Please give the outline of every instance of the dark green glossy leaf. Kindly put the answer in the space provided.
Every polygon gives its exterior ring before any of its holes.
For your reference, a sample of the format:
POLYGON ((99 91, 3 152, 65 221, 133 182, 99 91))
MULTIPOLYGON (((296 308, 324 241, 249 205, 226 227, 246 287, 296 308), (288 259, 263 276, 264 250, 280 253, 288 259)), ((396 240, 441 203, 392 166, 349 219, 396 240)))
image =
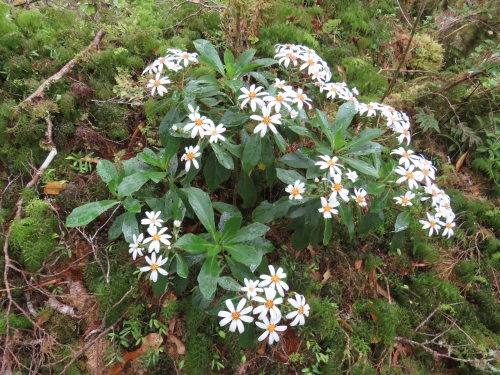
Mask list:
POLYGON ((97 164, 96 169, 102 180, 107 183, 118 178, 118 174, 114 164, 107 160, 101 159, 97 164))
POLYGON ((255 279, 255 276, 249 268, 243 264, 238 262, 231 257, 225 256, 227 264, 231 270, 232 276, 236 278, 238 280, 243 283, 245 278, 253 280, 255 279))
POLYGON ((209 300, 214 293, 215 293, 219 276, 219 266, 217 256, 213 256, 207 258, 204 263, 197 278, 199 286, 200 291, 205 299, 209 300))
POLYGON ((236 243, 240 242, 253 240, 254 238, 263 236, 270 228, 264 224, 258 223, 254 223, 242 228, 233 236, 227 239, 232 243, 236 243))
POLYGON ((187 278, 189 273, 189 268, 188 264, 181 254, 180 253, 176 253, 176 262, 177 260, 176 268, 176 272, 178 276, 183 278, 187 278))
POLYGON ((180 237, 177 242, 172 246, 182 249, 193 252, 206 252, 209 247, 213 247, 213 244, 205 240, 198 236, 194 235, 190 233, 187 233, 180 237))
POLYGON ((396 219, 395 226, 395 232, 400 232, 405 230, 409 227, 410 223, 411 216, 410 211, 404 211, 399 214, 396 219))
POLYGON ((240 174, 237 186, 237 191, 239 195, 243 198, 243 208, 250 207, 254 206, 254 205, 257 200, 257 193, 253 181, 244 171, 240 171, 240 174))
POLYGON ((236 261, 246 265, 256 264, 260 264, 261 257, 253 247, 247 245, 239 244, 229 244, 224 246, 224 248, 236 261))
POLYGON ((230 291, 234 291, 238 292, 241 291, 242 286, 235 280, 232 278, 227 276, 223 276, 218 279, 218 284, 224 289, 230 291))
POLYGON ((141 206, 139 201, 131 197, 126 197, 128 198, 123 201, 123 205, 126 210, 130 212, 136 213, 141 211, 141 206))
POLYGON ((243 152, 242 162, 244 171, 247 173, 259 162, 261 154, 261 138, 259 134, 253 134, 249 141, 245 144, 243 152))
POLYGON ((230 170, 234 169, 234 165, 233 160, 230 154, 227 153, 222 147, 215 143, 211 143, 211 146, 214 152, 219 163, 225 168, 229 170, 230 170))
POLYGON ((216 70, 224 76, 225 76, 225 71, 222 63, 219 56, 218 56, 217 52, 213 46, 210 42, 206 40, 199 39, 192 42, 200 55, 199 60, 205 63, 216 70))
POLYGON ((124 213, 115 218, 115 219, 108 232, 108 240, 113 240, 119 237, 122 233, 122 227, 125 215, 125 213, 124 213))
POLYGON ((211 190, 215 190, 221 183, 229 178, 231 174, 231 170, 225 168, 220 164, 215 155, 215 153, 211 153, 207 159, 203 172, 207 185, 211 190))
POLYGON ((277 172, 277 176, 279 180, 280 180, 286 184, 292 184, 292 185, 298 180, 305 183, 307 182, 306 178, 301 175, 301 174, 294 170, 287 170, 279 168, 276 168, 277 172))
POLYGON ((70 228, 78 226, 82 226, 88 224, 100 215, 112 207, 119 203, 119 201, 113 200, 106 200, 102 201, 94 202, 75 208, 72 212, 67 218, 65 223, 66 227, 70 228))

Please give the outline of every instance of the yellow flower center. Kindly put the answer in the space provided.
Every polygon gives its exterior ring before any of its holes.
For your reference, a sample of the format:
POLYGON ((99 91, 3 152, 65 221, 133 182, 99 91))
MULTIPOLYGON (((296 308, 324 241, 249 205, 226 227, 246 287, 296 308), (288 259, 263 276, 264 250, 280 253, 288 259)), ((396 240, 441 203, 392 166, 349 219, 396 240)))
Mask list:
POLYGON ((267 116, 263 118, 263 123, 267 125, 272 122, 271 121, 271 120, 269 116, 267 116))
POLYGON ((332 86, 331 89, 331 91, 335 92, 339 91, 338 90, 336 86, 332 86))
POLYGON ((274 304, 272 300, 267 300, 265 304, 265 305, 267 308, 271 308, 275 305, 274 304))
POLYGON ((331 211, 332 207, 330 207, 327 203, 323 208, 324 212, 328 212, 329 213, 331 211))
POLYGON ((203 123, 204 122, 200 119, 196 119, 195 122, 195 123, 197 126, 201 126, 203 123))
POLYGON ((269 332, 273 332, 274 331, 276 326, 274 325, 276 324, 271 324, 273 323, 269 324, 268 329, 269 332))
POLYGON ((407 172, 406 177, 409 179, 413 179, 414 177, 413 178, 413 173, 411 172, 407 172))
POLYGON ((304 95, 302 94, 298 94, 298 96, 297 96, 300 101, 304 101, 305 99, 304 95))
POLYGON ((357 197, 357 199, 359 203, 363 203, 364 201, 364 197, 360 195, 357 197))
POLYGON ((342 185, 338 183, 335 183, 333 187, 336 192, 337 190, 337 192, 342 190, 342 185))
POLYGON ((150 219, 151 224, 152 223, 155 223, 156 221, 156 220, 154 217, 150 219))
POLYGON ((403 155, 403 156, 407 158, 411 155, 407 152, 404 152, 403 155))
POLYGON ((291 192, 291 195, 295 196, 299 195, 299 189, 297 188, 293 188, 291 192))
POLYGON ((256 93, 254 92, 250 92, 249 95, 248 95, 250 99, 254 99, 256 97, 256 93))
POLYGON ((409 134, 409 131, 406 129, 404 129, 403 132, 406 136, 407 135, 409 134))
POLYGON ((156 271, 159 267, 159 265, 155 263, 154 263, 151 265, 151 269, 154 271, 156 271))
POLYGON ((217 136, 217 132, 216 129, 213 129, 211 133, 211 134, 215 136, 216 134, 217 136))
POLYGON ((166 58, 160 58, 159 61, 160 63, 164 63, 165 59, 166 58))
POLYGON ((308 61, 309 66, 310 65, 314 65, 315 64, 314 60, 310 59, 308 61))
POLYGON ((161 236, 157 233, 152 236, 154 237, 152 237, 154 241, 156 241, 160 240, 161 236))
POLYGON ((186 155, 186 158, 190 161, 194 159, 195 157, 194 153, 190 152, 189 151, 186 155))
POLYGON ((303 306, 299 306, 298 310, 299 314, 303 314, 304 312, 304 307, 303 306))
POLYGON ((335 166, 335 162, 333 160, 329 160, 328 159, 327 164, 331 167, 335 166))
POLYGON ((240 313, 236 311, 232 313, 232 316, 233 320, 238 320, 240 317, 240 313))
POLYGON ((279 95, 277 96, 276 97, 276 101, 281 102, 285 99, 280 95, 279 95))
POLYGON ((435 221, 430 221, 429 223, 431 227, 434 227, 436 225, 435 221))
POLYGON ((368 110, 369 109, 373 109, 374 107, 371 105, 367 105, 368 110))
POLYGON ((426 169, 424 169, 423 168, 422 173, 427 176, 429 173, 430 172, 426 169))
MULTIPOLYGON (((271 277, 271 281, 275 283, 279 282, 280 280, 280 278, 278 276, 274 275, 271 277)), ((298 195, 298 190, 297 193, 298 195)))
POLYGON ((446 223, 446 228, 450 229, 452 227, 451 223, 446 223))
POLYGON ((154 86, 157 87, 161 84, 160 83, 159 81, 154 81, 154 86))
POLYGON ((184 53, 183 56, 184 59, 187 59, 189 57, 188 53, 184 53))
POLYGON ((405 197, 402 197, 402 203, 406 205, 407 204, 409 203, 409 199, 405 197))

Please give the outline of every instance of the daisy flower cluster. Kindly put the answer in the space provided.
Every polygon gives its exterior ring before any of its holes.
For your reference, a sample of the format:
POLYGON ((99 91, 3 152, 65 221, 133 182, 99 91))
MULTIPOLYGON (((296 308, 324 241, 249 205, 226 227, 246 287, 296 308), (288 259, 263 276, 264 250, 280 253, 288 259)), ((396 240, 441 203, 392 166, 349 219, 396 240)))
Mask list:
POLYGON ((142 73, 143 75, 147 73, 155 76, 148 81, 147 88, 151 88, 151 95, 155 96, 155 91, 161 96, 168 92, 166 85, 171 83, 168 76, 162 76, 163 70, 165 68, 171 71, 176 72, 186 67, 191 63, 198 63, 197 53, 190 53, 176 49, 167 49, 167 55, 160 57, 147 66, 142 73))
MULTIPOLYGON (((152 211, 150 212, 146 212, 146 217, 141 220, 141 225, 147 225, 147 233, 151 236, 145 238, 144 233, 141 233, 137 236, 133 234, 133 242, 129 246, 129 252, 134 260, 136 260, 138 256, 144 256, 143 251, 146 252, 146 248, 150 256, 146 255, 145 259, 148 265, 140 268, 141 273, 150 272, 150 280, 156 282, 158 278, 158 273, 167 276, 168 272, 161 267, 168 261, 168 257, 163 258, 161 254, 157 259, 157 252, 159 255, 162 244, 167 246, 169 250, 171 244, 169 240, 171 236, 165 232, 169 229, 167 227, 163 227, 163 220, 159 218, 161 211, 152 211)), ((179 228, 175 225, 181 223, 174 223, 174 227, 179 228)))
MULTIPOLYGON (((286 275, 281 267, 275 270, 274 266, 269 265, 269 274, 261 275, 260 280, 249 280, 245 278, 245 286, 241 288, 241 292, 246 292, 246 298, 241 298, 235 308, 233 302, 229 299, 225 301, 227 309, 219 312, 218 316, 222 318, 220 322, 220 326, 224 326, 230 323, 229 331, 243 333, 244 329, 243 322, 250 323, 255 321, 256 326, 264 331, 257 340, 262 341, 269 337, 269 345, 280 340, 278 333, 287 330, 287 325, 279 325, 283 318, 280 306, 283 307, 285 294, 289 289, 289 287, 284 280, 286 275)), ((293 297, 289 297, 285 306, 290 312, 285 315, 285 319, 292 320, 289 324, 290 326, 301 325, 305 325, 305 317, 308 317, 310 308, 305 299, 302 295, 295 293, 293 297)))
MULTIPOLYGON (((344 82, 330 82, 332 75, 327 63, 318 56, 314 50, 304 46, 288 44, 276 44, 275 49, 276 53, 275 58, 286 68, 297 69, 306 72, 320 89, 320 92, 326 92, 327 98, 333 99, 338 98, 345 101, 353 101, 357 113, 369 117, 374 117, 378 116, 385 121, 385 125, 396 134, 399 144, 406 142, 406 147, 411 143, 410 121, 406 114, 390 106, 372 102, 368 104, 360 103, 355 97, 360 94, 356 88, 350 90, 344 82)), ((436 234, 444 227, 442 235, 449 238, 454 234, 455 216, 450 205, 450 197, 434 183, 436 169, 431 161, 427 160, 423 155, 416 155, 412 150, 401 147, 394 149, 391 153, 399 156, 399 165, 394 172, 400 176, 395 183, 402 184, 407 183, 409 191, 395 198, 396 204, 403 206, 410 206, 417 193, 421 201, 430 200, 432 212, 426 212, 427 220, 420 220, 423 229, 429 229, 429 236, 436 234)), ((317 210, 327 218, 331 218, 333 214, 338 214, 339 198, 347 202, 352 198, 362 207, 367 206, 366 196, 367 192, 362 188, 354 188, 354 195, 344 186, 346 180, 356 181, 357 176, 356 172, 348 170, 338 163, 338 158, 325 155, 319 155, 320 160, 316 164, 327 173, 323 180, 331 182, 331 192, 328 197, 321 197, 321 207, 317 210)), ((304 183, 297 181, 293 184, 288 185, 285 191, 290 194, 289 199, 302 199, 306 189, 304 183)))

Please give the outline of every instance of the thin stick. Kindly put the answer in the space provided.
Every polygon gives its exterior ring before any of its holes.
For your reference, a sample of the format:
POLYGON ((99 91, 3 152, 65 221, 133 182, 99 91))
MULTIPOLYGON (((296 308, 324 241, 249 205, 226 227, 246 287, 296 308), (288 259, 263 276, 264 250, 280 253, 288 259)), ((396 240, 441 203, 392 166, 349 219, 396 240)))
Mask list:
POLYGON ((416 20, 414 24, 407 44, 402 56, 398 67, 388 87, 381 98, 380 103, 383 103, 384 99, 388 96, 396 82, 407 54, 409 52, 410 46, 418 25, 420 22, 424 10, 428 0, 423 0, 416 20))
POLYGON ((23 101, 25 102, 32 103, 34 99, 42 96, 44 91, 48 89, 51 85, 59 80, 67 73, 68 73, 75 64, 82 59, 89 56, 92 53, 98 50, 99 45, 106 32, 105 30, 101 29, 96 35, 91 45, 72 59, 55 74, 43 82, 41 86, 32 94, 23 101))

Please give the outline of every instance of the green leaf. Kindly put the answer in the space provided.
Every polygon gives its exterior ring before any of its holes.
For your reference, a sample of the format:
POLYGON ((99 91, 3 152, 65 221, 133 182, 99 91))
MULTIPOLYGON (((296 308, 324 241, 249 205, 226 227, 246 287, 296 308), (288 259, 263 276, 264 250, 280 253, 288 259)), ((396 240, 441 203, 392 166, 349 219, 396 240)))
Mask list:
POLYGON ((386 184, 381 182, 377 182, 373 181, 368 184, 366 190, 368 194, 373 195, 378 195, 382 194, 385 190, 386 188, 386 184))
POLYGON ((230 244, 223 247, 236 261, 246 265, 256 264, 260 264, 261 257, 253 247, 247 245, 241 244, 230 244))
POLYGON ((376 138, 385 133, 385 130, 377 129, 365 129, 358 135, 349 142, 343 147, 338 151, 340 152, 345 151, 357 146, 364 144, 365 144, 375 138, 376 138))
POLYGON ((136 219, 136 214, 131 212, 126 212, 124 218, 122 225, 122 231, 126 242, 131 243, 133 242, 133 236, 135 233, 136 237, 139 233, 139 230, 138 223, 136 219))
POLYGON ((330 145, 333 145, 333 140, 335 129, 334 125, 329 122, 327 117, 325 113, 324 112, 317 109, 315 111, 316 113, 316 117, 311 120, 311 122, 314 127, 319 127, 327 138, 330 143, 330 145))
POLYGON ((234 169, 234 163, 232 158, 231 155, 226 152, 222 147, 215 143, 211 143, 211 146, 215 154, 217 159, 222 166, 227 169, 230 170, 234 169))
POLYGON ((123 203, 124 208, 128 211, 131 212, 136 213, 141 211, 141 206, 139 201, 131 197, 127 197, 123 203))
POLYGON ((231 107, 225 112, 220 121, 221 124, 225 124, 223 125, 228 128, 233 127, 239 126, 244 124, 249 120, 250 116, 250 114, 244 113, 239 113, 239 107, 237 106, 233 106, 235 107, 231 107))
POLYGON ((152 289, 155 295, 155 296, 160 297, 166 290, 168 282, 168 276, 165 276, 159 273, 158 272, 158 277, 157 281, 152 283, 152 289))
POLYGON ((253 134, 248 142, 246 143, 244 147, 242 160, 243 166, 244 171, 247 173, 259 162, 261 154, 261 138, 259 134, 253 134))
POLYGON ((410 220, 411 216, 410 211, 404 211, 399 214, 396 219, 395 226, 395 232, 400 232, 405 230, 409 227, 410 223, 410 220))
POLYGON ((145 172, 139 172, 126 177, 122 181, 118 186, 118 196, 122 197, 127 196, 137 191, 148 181, 149 181, 150 177, 145 174, 145 172))
POLYGON ((189 267, 186 261, 180 253, 176 253, 176 262, 177 260, 176 268, 176 274, 183 278, 187 278, 189 273, 189 267))
POLYGON ((224 240, 236 234, 240 228, 242 220, 242 216, 234 216, 236 217, 231 217, 225 221, 223 232, 221 240, 224 240))
POLYGON ((166 177, 167 173, 165 172, 147 171, 143 172, 142 172, 146 177, 150 178, 153 182, 157 183, 164 179, 166 177))
POLYGON ((237 191, 239 195, 243 198, 243 208, 250 207, 254 206, 254 205, 257 200, 257 193, 254 184, 252 180, 244 171, 240 171, 240 174, 237 186, 237 191))
POLYGON ((124 213, 115 218, 115 219, 108 232, 108 240, 113 240, 119 237, 122 233, 122 227, 125 215, 125 213, 124 213))
POLYGON ((354 235, 354 224, 353 215, 351 209, 351 207, 344 204, 345 203, 340 203, 339 208, 339 212, 341 216, 341 220, 343 224, 347 227, 349 234, 350 238, 352 239, 354 235))
POLYGON ((283 137, 282 137, 280 133, 273 133, 274 139, 280 151, 284 154, 286 153, 286 146, 287 144, 283 137))
POLYGON ((234 56, 231 50, 227 49, 226 49, 224 53, 224 64, 229 65, 234 63, 234 56))
POLYGON ((235 66, 236 71, 249 65, 249 64, 256 52, 256 50, 254 49, 249 49, 241 54, 236 63, 235 66))
POLYGON ((292 185, 298 180, 305 183, 307 182, 306 178, 301 175, 301 174, 294 170, 287 170, 279 168, 276 168, 277 172, 277 176, 279 180, 280 180, 286 184, 292 184, 292 185))
POLYGON ((215 155, 215 153, 211 153, 207 159, 204 167, 203 172, 205 179, 205 181, 210 190, 215 190, 221 183, 229 178, 231 174, 231 170, 225 168, 220 164, 215 155))
POLYGON ((188 233, 179 238, 177 242, 172 246, 182 249, 193 252, 206 252, 209 247, 213 247, 213 244, 205 240, 198 236, 188 233))
POLYGON ((323 239, 323 245, 326 246, 327 246, 331 238, 333 230, 332 229, 332 224, 331 219, 329 219, 325 218, 325 229, 323 239))
POLYGON ((266 201, 262 202, 252 213, 252 220, 255 222, 268 223, 280 217, 285 216, 292 204, 288 198, 283 199, 283 198, 279 201, 271 204, 266 201))
POLYGON ((214 218, 214 214, 211 201, 207 193, 204 192, 200 189, 192 187, 180 189, 185 192, 188 198, 190 204, 194 212, 210 235, 215 239, 215 235, 216 229, 214 218))
POLYGON ((252 322, 250 323, 243 323, 244 327, 244 331, 243 333, 238 335, 238 342, 241 348, 246 349, 251 347, 254 343, 256 339, 254 323, 252 322))
POLYGON ((288 126, 288 128, 297 134, 309 137, 310 138, 318 145, 321 145, 326 147, 326 144, 325 144, 321 141, 319 139, 314 133, 305 127, 296 125, 292 125, 288 126))
POLYGON ((350 154, 358 156, 365 155, 380 153, 386 149, 386 148, 378 143, 369 141, 363 144, 361 144, 350 149, 347 153, 350 154))
POLYGON ((213 256, 207 258, 204 263, 197 278, 200 290, 204 298, 208 300, 214 294, 216 290, 219 277, 219 266, 217 256, 213 256))
POLYGON ((373 166, 362 160, 358 159, 341 156, 338 158, 340 159, 346 164, 353 168, 357 171, 366 175, 372 176, 377 178, 379 177, 379 173, 378 172, 373 166))
POLYGON ((240 89, 244 84, 244 82, 240 80, 236 80, 224 79, 224 83, 235 93, 240 90, 240 89))
POLYGON ((92 221, 96 218, 101 214, 106 211, 120 202, 115 200, 103 200, 105 201, 92 202, 74 209, 71 214, 67 217, 65 225, 69 228, 86 225, 92 221))
POLYGON ((238 262, 231 257, 226 256, 226 261, 228 265, 231 270, 232 276, 236 278, 238 280, 243 283, 245 278, 253 280, 255 279, 255 276, 250 269, 250 268, 241 263, 238 262))
POLYGON ((161 167, 161 165, 156 154, 150 149, 148 148, 144 148, 142 152, 136 155, 137 159, 147 164, 158 167, 161 167))
POLYGON ((341 129, 343 133, 351 123, 353 118, 356 113, 355 103, 348 101, 340 106, 336 116, 335 125, 335 131, 339 130, 341 129))
POLYGON ((193 42, 196 50, 200 53, 199 60, 205 63, 211 67, 215 69, 225 77, 225 73, 223 65, 219 57, 217 52, 213 46, 210 42, 206 40, 198 39, 193 42))
POLYGON ((392 192, 389 190, 387 190, 386 193, 379 197, 373 200, 369 211, 372 213, 378 213, 385 209, 389 195, 392 192))
POLYGON ((112 180, 114 180, 118 179, 118 174, 114 164, 107 160, 102 159, 101 158, 97 164, 96 169, 101 178, 104 182, 109 184, 112 180))
POLYGON ((260 158, 266 168, 270 168, 275 163, 274 150, 268 137, 263 137, 261 140, 261 156, 260 158))
POLYGON ((301 149, 298 149, 297 151, 293 153, 287 154, 280 158, 279 160, 285 164, 294 168, 308 168, 315 165, 315 161, 314 161, 305 155, 303 154, 301 149))
POLYGON ((243 150, 244 146, 242 145, 235 145, 229 142, 222 142, 222 146, 223 145, 225 149, 238 158, 241 159, 241 158, 243 154, 243 150))
POLYGON ((242 286, 235 280, 232 278, 227 276, 223 276, 218 279, 218 284, 224 289, 230 291, 234 291, 238 292, 241 291, 242 286))
POLYGON ((249 225, 240 229, 233 237, 229 237, 228 239, 231 243, 235 243, 252 240, 257 237, 261 237, 262 236, 269 231, 269 227, 263 224, 259 223, 253 223, 249 225))

